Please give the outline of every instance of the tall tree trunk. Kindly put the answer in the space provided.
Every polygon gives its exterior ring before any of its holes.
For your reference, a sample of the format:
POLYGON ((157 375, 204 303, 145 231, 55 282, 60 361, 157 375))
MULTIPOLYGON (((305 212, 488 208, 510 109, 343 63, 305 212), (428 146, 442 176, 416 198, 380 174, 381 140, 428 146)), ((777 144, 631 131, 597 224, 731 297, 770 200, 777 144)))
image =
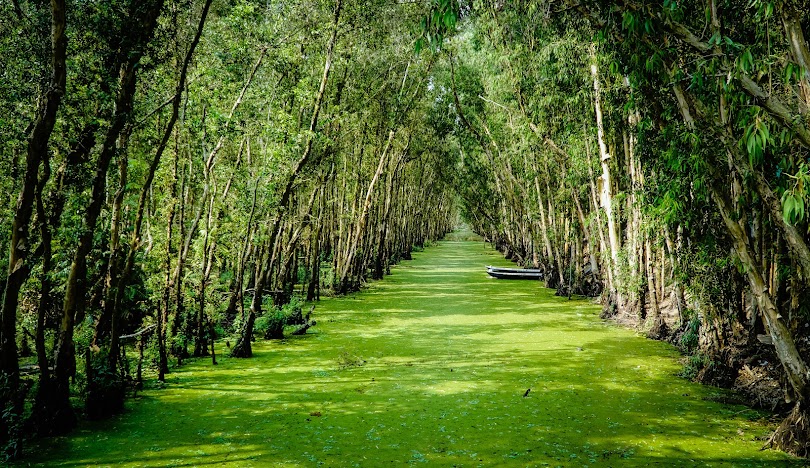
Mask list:
MULTIPOLYGON (((236 270, 235 284, 230 297, 228 307, 225 312, 226 317, 235 317, 238 303, 242 300, 244 285, 244 275, 250 252, 250 245, 257 202, 257 198, 260 178, 256 178, 254 187, 250 212, 246 229, 245 236, 240 254, 239 263, 236 270)), ((250 145, 248 141, 247 152, 250 153, 250 145)), ((243 321, 245 316, 241 316, 243 321)))
POLYGON ((168 355, 166 343, 167 337, 167 327, 170 308, 171 310, 172 280, 172 247, 174 240, 174 227, 178 179, 179 161, 179 151, 176 151, 172 171, 172 177, 168 196, 170 201, 169 210, 167 217, 167 221, 165 261, 164 266, 166 275, 163 290, 161 305, 161 309, 158 314, 158 320, 156 330, 156 334, 158 341, 158 380, 162 382, 165 381, 165 374, 169 372, 168 365, 168 355))
MULTIPOLYGON (((206 0, 203 6, 197 28, 183 61, 172 101, 172 110, 161 139, 149 168, 146 179, 143 183, 136 214, 134 232, 122 273, 118 279, 115 300, 115 309, 114 314, 118 314, 128 277, 134 267, 135 255, 141 245, 141 231, 147 199, 156 173, 169 142, 179 115, 179 111, 185 89, 188 71, 194 53, 202 35, 212 0, 206 0)), ((168 297, 164 297, 166 306, 163 310, 158 312, 156 337, 158 341, 159 355, 159 380, 163 380, 165 374, 168 370, 168 362, 166 350, 165 322, 168 318, 168 297)), ((168 244, 170 249, 172 232, 171 225, 174 215, 173 206, 170 210, 170 220, 168 228, 168 244)), ((114 334, 112 338, 111 353, 117 353, 117 338, 114 334)), ((176 177, 173 183, 172 196, 176 190, 176 177)), ((177 168, 177 161, 175 161, 175 176, 177 168)), ((170 268, 170 260, 166 267, 170 268)), ((165 287, 168 292, 169 285, 165 287)), ((168 293, 164 290, 164 296, 168 293)))
POLYGON ((30 266, 26 264, 30 246, 29 233, 38 182, 38 173, 41 162, 46 159, 50 139, 66 87, 66 58, 67 54, 66 9, 64 0, 51 0, 51 65, 49 85, 41 99, 35 122, 28 137, 25 170, 22 186, 14 213, 10 242, 9 269, 5 284, 0 321, 0 378, 6 382, 0 386, 0 401, 4 401, 0 409, 0 447, 5 447, 7 458, 16 458, 21 455, 22 449, 19 428, 23 400, 19 386, 19 369, 16 340, 17 309, 20 290, 30 274, 30 266))
POLYGON ((105 136, 96 165, 96 172, 92 186, 91 200, 86 209, 83 224, 65 288, 62 323, 58 334, 54 370, 55 386, 54 413, 52 419, 56 431, 71 429, 76 421, 69 399, 69 379, 75 372, 75 353, 73 337, 74 322, 77 312, 83 309, 88 256, 92 248, 94 234, 104 199, 108 166, 116 151, 116 144, 119 135, 128 121, 136 88, 136 77, 139 62, 153 33, 158 17, 163 5, 163 0, 155 0, 149 7, 142 10, 140 15, 133 19, 132 32, 126 43, 131 47, 126 61, 121 67, 114 114, 105 136))
POLYGON ((651 326, 647 335, 653 338, 663 338, 666 334, 666 326, 659 307, 659 297, 656 286, 653 252, 650 237, 647 235, 644 241, 644 260, 645 274, 647 282, 647 293, 649 304, 649 313, 647 317, 651 326))
POLYGON ((679 251, 672 239, 672 237, 669 229, 665 224, 664 231, 665 241, 670 262, 673 272, 673 289, 674 289, 679 322, 682 322, 686 306, 686 302, 683 287, 678 277, 676 262, 680 256, 679 251))
POLYGON ((324 222, 326 198, 325 200, 325 192, 326 182, 330 180, 333 173, 330 169, 330 174, 319 188, 318 214, 315 221, 317 224, 315 230, 310 233, 309 257, 308 261, 310 273, 310 277, 307 285, 306 300, 311 301, 317 299, 317 292, 320 282, 320 274, 321 238, 324 222))
MULTIPOLYGON (((780 426, 770 441, 783 448, 795 448, 788 445, 795 441, 795 431, 806 431, 806 424, 799 422, 807 416, 810 370, 798 350, 791 332, 783 322, 772 293, 768 286, 760 264, 756 259, 747 235, 743 228, 733 217, 731 205, 720 186, 722 179, 714 166, 706 165, 710 171, 710 186, 711 194, 733 243, 735 251, 742 265, 750 288, 755 298, 778 357, 786 374, 794 394, 798 401, 793 412, 780 426)), ((695 124, 684 91, 677 82, 672 84, 677 104, 687 127, 694 130, 695 124)), ((801 453, 806 453, 808 448, 806 441, 801 441, 801 453)))
MULTIPOLYGON (((327 46, 324 67, 319 89, 313 108, 306 145, 303 155, 297 162, 289 176, 279 203, 279 212, 271 230, 270 245, 272 250, 278 236, 282 215, 287 207, 295 182, 302 171, 309 163, 314 142, 314 136, 332 65, 334 50, 337 41, 340 17, 342 9, 342 0, 337 0, 333 18, 332 33, 327 46)), ((252 357, 250 342, 253 334, 253 326, 257 315, 261 309, 261 303, 263 296, 263 289, 268 278, 270 265, 266 265, 262 269, 261 260, 257 262, 257 279, 248 319, 244 321, 240 336, 231 353, 235 357, 252 357)))
POLYGON ((359 241, 364 235, 375 186, 387 162, 388 156, 395 134, 395 130, 390 130, 375 173, 370 182, 365 197, 362 210, 357 221, 348 252, 338 276, 338 290, 341 294, 346 292, 346 282, 348 279, 349 270, 356 255, 359 241))
POLYGON ((600 192, 600 206, 604 208, 607 220, 611 262, 610 266, 611 272, 611 290, 618 306, 622 306, 621 296, 618 292, 616 282, 619 277, 618 267, 620 250, 618 229, 614 214, 613 203, 612 180, 610 170, 610 155, 606 145, 601 103, 601 93, 596 54, 594 45, 592 45, 590 51, 592 63, 591 68, 594 90, 594 105, 596 117, 598 141, 602 170, 602 174, 598 181, 600 192))
MULTIPOLYGON (((125 141, 130 129, 123 129, 118 145, 119 186, 113 198, 112 211, 112 219, 110 223, 109 250, 106 273, 104 277, 103 293, 103 307, 96 323, 91 347, 98 353, 101 340, 112 333, 111 326, 115 312, 115 293, 118 279, 122 265, 120 246, 123 204, 128 182, 128 159, 125 149, 125 141)), ((116 359, 111 358, 111 368, 115 366, 116 359)), ((111 353, 112 357, 116 355, 111 353)))
MULTIPOLYGON (((738 222, 733 219, 730 204, 719 187, 711 185, 711 193, 734 244, 734 249, 744 268, 745 273, 752 291, 763 315, 776 352, 781 362, 797 398, 804 403, 808 401, 808 382, 810 378, 810 370, 796 347, 793 337, 790 331, 782 321, 780 314, 761 268, 754 255, 747 236, 745 232, 738 222)), ((718 184, 720 179, 716 177, 718 184)))
POLYGON ((43 173, 37 193, 37 214, 41 240, 42 258, 42 270, 40 274, 40 298, 38 307, 35 340, 38 366, 40 370, 38 386, 30 419, 38 435, 45 436, 51 435, 52 428, 48 422, 51 412, 50 405, 53 398, 52 392, 54 387, 50 370, 50 361, 47 355, 45 334, 46 328, 45 318, 53 305, 53 282, 51 277, 53 268, 53 235, 59 228, 67 197, 69 170, 85 161, 95 143, 96 124, 90 124, 84 129, 78 142, 64 160, 57 172, 55 184, 52 188, 48 197, 50 207, 46 207, 43 191, 50 174, 50 163, 47 158, 43 160, 43 173))
POLYGON ((205 232, 203 236, 203 256, 200 277, 200 281, 198 301, 198 309, 196 321, 195 346, 193 356, 199 357, 208 355, 208 346, 209 332, 208 319, 205 311, 206 301, 206 288, 212 266, 212 251, 215 243, 211 241, 210 231, 212 227, 215 196, 212 194, 206 204, 208 207, 206 218, 205 232))
POLYGON ((179 216, 178 220, 179 232, 176 266, 173 273, 171 282, 174 288, 175 312, 169 334, 175 339, 171 352, 178 358, 178 365, 182 365, 182 359, 189 357, 187 346, 188 331, 186 326, 185 300, 183 283, 185 266, 188 250, 188 241, 186 223, 186 205, 190 198, 188 185, 192 170, 190 159, 184 172, 179 194, 179 201, 175 202, 175 207, 179 206, 179 216), (178 335, 182 336, 182 339, 178 339, 178 335))
POLYGON ((802 27, 802 18, 806 18, 806 11, 804 16, 798 12, 794 10, 788 2, 780 2, 776 7, 780 12, 786 38, 790 48, 791 54, 794 60, 800 67, 802 75, 799 82, 800 93, 805 107, 804 112, 806 112, 810 106, 810 52, 808 49, 808 42, 806 41, 802 27))

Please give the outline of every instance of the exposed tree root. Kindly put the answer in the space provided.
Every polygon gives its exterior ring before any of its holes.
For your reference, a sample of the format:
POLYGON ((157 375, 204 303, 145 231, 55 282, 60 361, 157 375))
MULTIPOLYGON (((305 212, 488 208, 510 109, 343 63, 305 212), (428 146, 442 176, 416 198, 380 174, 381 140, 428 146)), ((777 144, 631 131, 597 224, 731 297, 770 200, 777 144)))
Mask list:
POLYGON ((659 315, 655 320, 647 333, 647 337, 651 339, 660 340, 666 340, 670 333, 669 327, 667 325, 663 317, 664 316, 659 315))
POLYGON ((800 457, 808 457, 810 454, 810 416, 805 405, 800 402, 798 402, 790 413, 782 422, 770 438, 763 448, 772 448, 784 451, 800 457))

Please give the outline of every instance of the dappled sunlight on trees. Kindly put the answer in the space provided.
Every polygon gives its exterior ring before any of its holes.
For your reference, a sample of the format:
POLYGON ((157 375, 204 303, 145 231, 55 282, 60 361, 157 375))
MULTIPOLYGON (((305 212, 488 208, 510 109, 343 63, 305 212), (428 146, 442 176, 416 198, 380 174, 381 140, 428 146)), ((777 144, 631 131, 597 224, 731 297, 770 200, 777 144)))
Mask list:
MULTIPOLYGON (((800 456, 808 456, 810 379, 807 294, 810 263, 808 200, 810 131, 809 8, 801 1, 481 1, 434 0, 419 2, 325 0, 274 2, 204 0, 16 1, 1 3, 0 166, 0 268, 4 291, 0 319, 0 443, 5 459, 19 458, 26 437, 66 434, 83 418, 103 419, 122 410, 125 398, 191 358, 252 357, 255 339, 276 339, 314 327, 311 300, 354 293, 464 222, 518 265, 543 270, 545 285, 562 297, 598 297, 604 316, 657 339, 671 341, 687 355, 684 375, 706 383, 739 389, 757 404, 786 416, 768 444, 800 456)), ((401 293, 441 297, 446 273, 436 271, 432 288, 401 293)))

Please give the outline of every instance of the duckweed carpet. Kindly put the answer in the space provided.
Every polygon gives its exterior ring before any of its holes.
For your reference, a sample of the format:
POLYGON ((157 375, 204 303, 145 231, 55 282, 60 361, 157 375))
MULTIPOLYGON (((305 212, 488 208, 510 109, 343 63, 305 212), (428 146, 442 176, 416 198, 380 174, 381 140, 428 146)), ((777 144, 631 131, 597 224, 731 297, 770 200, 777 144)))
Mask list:
POLYGON ((485 264, 509 265, 483 242, 445 241, 393 269, 392 275, 354 296, 323 300, 316 308, 317 325, 308 335, 279 342, 257 342, 253 360, 224 359, 214 368, 207 359, 186 365, 169 375, 166 388, 147 390, 130 402, 126 413, 110 421, 85 424, 70 436, 43 442, 25 462, 47 466, 280 466, 289 467, 420 466, 786 466, 800 463, 780 452, 759 450, 769 429, 762 415, 746 408, 715 403, 719 391, 679 379, 678 353, 668 344, 650 341, 599 320, 599 307, 587 301, 569 301, 531 281, 490 280, 483 269, 485 264))

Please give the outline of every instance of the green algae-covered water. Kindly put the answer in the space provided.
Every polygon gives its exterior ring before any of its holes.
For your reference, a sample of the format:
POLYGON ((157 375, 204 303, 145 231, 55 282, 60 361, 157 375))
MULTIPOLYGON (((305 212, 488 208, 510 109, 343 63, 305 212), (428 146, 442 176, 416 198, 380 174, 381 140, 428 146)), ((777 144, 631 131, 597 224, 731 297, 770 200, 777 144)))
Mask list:
POLYGON ((769 429, 751 409, 715 403, 719 391, 679 379, 678 353, 668 344, 651 341, 600 321, 598 305, 556 297, 538 282, 494 280, 486 276, 484 264, 509 265, 483 242, 444 241, 392 270, 392 275, 354 296, 323 300, 316 308, 317 325, 308 335, 279 342, 256 343, 253 360, 223 359, 213 368, 208 360, 188 364, 167 376, 167 388, 145 391, 128 404, 126 413, 109 421, 85 424, 70 436, 40 443, 25 462, 47 466, 281 466, 286 467, 461 466, 786 466, 802 464, 780 452, 759 450, 769 429))

